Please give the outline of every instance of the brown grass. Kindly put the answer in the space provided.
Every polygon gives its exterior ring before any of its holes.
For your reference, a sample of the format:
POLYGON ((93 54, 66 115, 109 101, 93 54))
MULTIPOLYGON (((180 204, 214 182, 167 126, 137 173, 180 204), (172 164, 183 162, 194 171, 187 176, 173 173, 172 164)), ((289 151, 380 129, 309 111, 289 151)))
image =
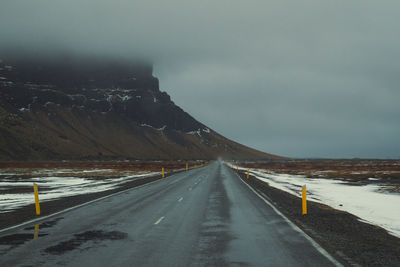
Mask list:
POLYGON ((81 161, 79 162, 0 162, 0 170, 13 173, 17 176, 23 178, 23 177, 44 176, 73 177, 77 176, 87 178, 100 179, 105 177, 110 178, 137 173, 150 172, 161 172, 162 167, 167 172, 186 168, 186 163, 188 163, 190 168, 205 162, 190 161, 188 162, 178 161, 137 161, 105 162, 81 161), (53 172, 58 170, 64 170, 61 173, 53 172), (84 170, 88 170, 91 172, 84 172, 84 170))
POLYGON ((278 173, 283 173, 301 175, 312 178, 338 178, 357 181, 365 180, 369 178, 375 178, 388 179, 400 182, 400 160, 367 160, 356 159, 352 160, 304 160, 282 161, 275 161, 260 163, 246 163, 241 165, 247 167, 264 169, 278 173))

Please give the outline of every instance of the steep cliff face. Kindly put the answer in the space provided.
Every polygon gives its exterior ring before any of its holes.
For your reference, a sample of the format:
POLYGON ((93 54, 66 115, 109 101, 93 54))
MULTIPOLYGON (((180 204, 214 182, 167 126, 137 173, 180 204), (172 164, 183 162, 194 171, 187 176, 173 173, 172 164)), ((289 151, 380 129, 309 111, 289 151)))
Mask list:
POLYGON ((152 76, 152 68, 149 64, 104 60, 60 58, 56 60, 12 60, 0 62, 0 159, 5 160, 81 159, 172 159, 214 158, 221 156, 236 158, 269 158, 274 156, 254 150, 231 141, 221 136, 196 120, 172 102, 168 94, 160 91, 158 79, 152 76))

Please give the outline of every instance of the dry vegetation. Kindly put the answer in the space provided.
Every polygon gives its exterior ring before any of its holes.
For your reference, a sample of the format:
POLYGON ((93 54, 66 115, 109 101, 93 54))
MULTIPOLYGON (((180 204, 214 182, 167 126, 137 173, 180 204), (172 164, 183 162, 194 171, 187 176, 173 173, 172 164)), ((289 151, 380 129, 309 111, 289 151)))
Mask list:
POLYGON ((125 175, 149 172, 160 172, 163 167, 166 172, 184 169, 187 162, 190 168, 205 162, 195 161, 190 161, 186 162, 182 161, 111 161, 105 162, 83 161, 79 162, 69 161, 64 162, 0 162, 0 171, 4 173, 10 172, 13 176, 17 176, 21 178, 26 178, 38 176, 79 177, 96 179, 107 178, 120 177, 125 175))
POLYGON ((355 181, 360 181, 372 178, 376 178, 395 181, 400 181, 400 160, 367 160, 356 159, 352 160, 302 160, 284 161, 254 162, 249 162, 241 165, 251 168, 256 168, 265 169, 277 173, 283 173, 301 175, 312 178, 336 178, 355 181))

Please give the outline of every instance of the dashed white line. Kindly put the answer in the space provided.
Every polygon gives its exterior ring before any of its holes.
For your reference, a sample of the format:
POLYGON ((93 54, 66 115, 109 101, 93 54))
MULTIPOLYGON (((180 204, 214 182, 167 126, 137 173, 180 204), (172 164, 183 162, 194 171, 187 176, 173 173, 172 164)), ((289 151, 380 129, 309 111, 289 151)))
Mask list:
MULTIPOLYGON (((163 180, 159 179, 139 186, 126 189, 109 195, 92 200, 63 210, 54 213, 35 219, 23 222, 23 223, 12 226, 6 228, 0 229, 0 233, 4 232, 31 224, 36 222, 43 221, 46 219, 54 217, 58 215, 89 205, 111 197, 128 193, 128 191, 138 190, 140 188, 148 186, 154 183, 157 183, 162 181, 163 180)), ((139 178, 142 179, 146 179, 147 177, 143 178, 139 178)))
POLYGON ((177 201, 180 202, 183 200, 183 197, 182 197, 177 201))
POLYGON ((192 187, 191 187, 187 190, 191 191, 192 189, 192 187))
POLYGON ((154 224, 154 225, 158 225, 165 217, 163 216, 159 218, 154 224))

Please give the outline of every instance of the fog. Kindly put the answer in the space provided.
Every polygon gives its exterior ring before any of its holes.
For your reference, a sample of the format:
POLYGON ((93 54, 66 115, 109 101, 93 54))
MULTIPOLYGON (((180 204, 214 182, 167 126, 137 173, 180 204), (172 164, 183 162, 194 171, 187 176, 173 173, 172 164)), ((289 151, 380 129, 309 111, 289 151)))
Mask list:
POLYGON ((154 75, 160 79, 161 90, 167 91, 175 102, 200 121, 227 137, 244 144, 271 153, 293 157, 400 157, 400 57, 399 48, 400 2, 359 0, 349 1, 255 1, 188 1, 127 1, 82 0, 56 1, 2 0, 0 4, 0 53, 0 58, 10 50, 50 57, 62 53, 135 60, 144 58, 154 64, 154 75))

